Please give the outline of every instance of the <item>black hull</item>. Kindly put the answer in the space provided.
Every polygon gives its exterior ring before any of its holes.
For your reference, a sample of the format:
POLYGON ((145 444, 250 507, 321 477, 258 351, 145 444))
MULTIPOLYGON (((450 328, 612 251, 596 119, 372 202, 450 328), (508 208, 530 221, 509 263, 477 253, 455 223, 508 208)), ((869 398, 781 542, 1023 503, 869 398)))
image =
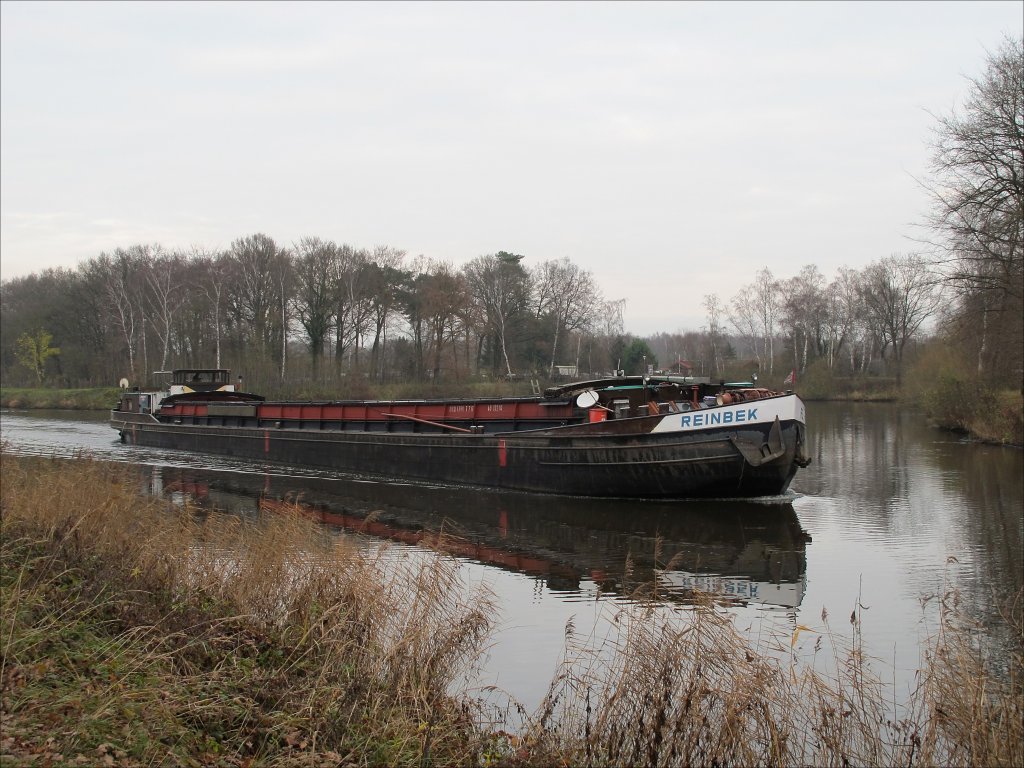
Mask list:
POLYGON ((559 435, 559 430, 501 435, 434 434, 324 431, 290 428, 259 428, 163 423, 147 415, 112 411, 111 424, 126 442, 139 445, 237 457, 299 466, 320 467, 346 472, 439 483, 577 496, 636 498, 722 498, 776 496, 785 492, 797 469, 804 439, 804 425, 797 421, 777 422, 782 444, 780 454, 756 465, 738 449, 737 443, 761 446, 773 442, 769 423, 688 433, 647 433, 587 435, 579 433, 559 435))

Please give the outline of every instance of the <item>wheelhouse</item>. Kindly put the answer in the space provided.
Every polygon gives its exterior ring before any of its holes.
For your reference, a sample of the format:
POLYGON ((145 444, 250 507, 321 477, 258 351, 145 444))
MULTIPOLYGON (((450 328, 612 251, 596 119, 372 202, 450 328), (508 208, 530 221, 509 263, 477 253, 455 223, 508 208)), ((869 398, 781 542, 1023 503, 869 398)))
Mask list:
POLYGON ((230 371, 226 369, 176 369, 172 372, 171 387, 171 393, 176 394, 185 392, 233 391, 234 388, 230 381, 230 371))

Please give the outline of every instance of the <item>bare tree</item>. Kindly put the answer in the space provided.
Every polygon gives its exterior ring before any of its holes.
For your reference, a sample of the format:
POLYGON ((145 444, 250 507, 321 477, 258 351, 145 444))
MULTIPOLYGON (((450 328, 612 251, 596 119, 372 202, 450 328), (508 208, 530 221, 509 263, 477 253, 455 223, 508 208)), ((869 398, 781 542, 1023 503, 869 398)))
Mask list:
POLYGON ((931 223, 943 237, 948 279, 961 290, 999 292, 1020 298, 1022 291, 1022 237, 1024 233, 1024 47, 1018 39, 1005 41, 998 53, 990 57, 987 70, 981 78, 970 79, 971 89, 962 111, 938 119, 933 161, 934 184, 930 187, 938 207, 931 223))
POLYGON ((400 288, 398 299, 409 328, 412 344, 412 356, 411 367, 413 376, 417 381, 423 378, 425 370, 425 351, 426 321, 422 287, 427 278, 426 272, 429 267, 429 260, 421 253, 413 261, 407 283, 400 288))
POLYGON ((321 240, 317 237, 304 237, 295 246, 295 270, 296 290, 295 305, 298 318, 307 335, 311 357, 314 378, 320 376, 325 342, 333 324, 337 307, 335 277, 337 268, 338 248, 334 242, 321 240))
POLYGON ((193 259, 198 274, 195 285, 209 300, 212 310, 212 320, 216 369, 221 367, 221 337, 222 323, 221 312, 230 272, 229 255, 224 253, 215 254, 196 248, 193 252, 193 259))
POLYGON ((173 335, 175 315, 186 298, 186 286, 184 282, 184 260, 180 254, 166 254, 157 246, 152 249, 149 262, 144 263, 142 271, 146 288, 144 294, 150 313, 154 320, 152 324, 162 346, 161 370, 167 370, 169 352, 173 335))
POLYGON ((759 328, 759 316, 754 285, 746 285, 731 298, 731 309, 729 313, 729 320, 739 336, 747 341, 753 349, 757 362, 758 368, 763 370, 765 366, 763 358, 762 346, 759 342, 761 335, 759 328))
POLYGON ((711 353, 711 365, 714 377, 720 377, 723 371, 722 348, 724 333, 722 321, 725 310, 717 294, 709 294, 704 296, 703 305, 707 313, 707 327, 708 341, 711 353))
MULTIPOLYGON (((139 375, 136 362, 136 346, 139 342, 143 325, 143 313, 140 307, 141 293, 143 284, 140 274, 149 257, 149 246, 136 245, 126 249, 116 249, 112 257, 102 254, 97 261, 105 275, 106 291, 114 321, 124 341, 128 359, 131 378, 136 379, 139 375)), ((146 378, 144 364, 142 378, 146 378)))
POLYGON ((384 380, 383 365, 384 349, 386 342, 388 324, 398 300, 398 291, 406 276, 401 269, 406 254, 404 250, 381 245, 374 248, 372 260, 368 267, 367 284, 367 296, 370 308, 373 336, 371 351, 371 369, 380 382, 384 380))
POLYGON ((262 233, 238 239, 232 243, 227 260, 230 270, 226 300, 228 328, 234 330, 235 352, 244 355, 245 367, 256 385, 268 385, 281 376, 281 359, 286 348, 288 330, 287 321, 287 304, 291 285, 287 278, 287 265, 290 255, 271 238, 262 233))
POLYGON ((741 289, 732 299, 729 320, 741 337, 747 338, 753 347, 759 369, 772 373, 774 365, 774 344, 777 326, 781 312, 780 284, 766 267, 758 272, 754 281, 741 289))
POLYGON ((592 274, 566 258, 544 262, 536 268, 533 279, 536 295, 535 304, 537 317, 547 315, 553 323, 549 376, 553 375, 561 335, 585 329, 592 323, 603 301, 592 274))
POLYGON ((233 312, 263 357, 269 352, 272 341, 273 318, 278 302, 277 282, 275 278, 276 264, 282 252, 272 238, 262 233, 236 239, 231 246, 230 257, 233 269, 229 298, 233 312))
MULTIPOLYGON (((624 323, 623 316, 626 299, 604 301, 598 311, 594 327, 599 356, 605 368, 618 370, 619 362, 613 355, 613 347, 624 334, 624 323)), ((588 369, 592 372, 596 370, 593 361, 589 360, 588 369)))
POLYGON ((930 188, 936 207, 929 224, 938 237, 939 265, 960 302, 959 313, 969 320, 961 325, 974 331, 980 371, 987 360, 1019 376, 1024 391, 1023 345, 1024 339, 1024 45, 1021 38, 1007 38, 995 54, 990 54, 987 69, 981 77, 970 79, 971 88, 962 109, 937 120, 930 188), (993 328, 1002 329, 994 339, 993 328))
POLYGON ((289 329, 288 307, 290 303, 293 279, 293 268, 292 253, 282 250, 279 254, 275 264, 275 274, 277 283, 280 314, 280 380, 285 382, 286 376, 287 348, 289 329))
POLYGON ((762 333, 762 342, 764 357, 767 363, 769 375, 774 371, 774 343, 777 322, 780 314, 779 285, 769 269, 765 268, 757 273, 753 286, 754 290, 753 295, 762 333))
POLYGON ((834 369, 836 361, 844 346, 848 347, 851 372, 856 370, 855 357, 858 338, 858 331, 863 313, 858 272, 843 266, 825 291, 825 325, 827 345, 825 353, 829 369, 834 369))
POLYGON ((895 254, 868 266, 864 271, 861 285, 862 297, 869 320, 882 332, 883 354, 891 346, 896 366, 897 379, 901 378, 901 365, 906 344, 919 330, 923 324, 938 308, 941 296, 933 276, 927 271, 925 261, 918 255, 901 255, 895 254))
POLYGON ((449 342, 454 340, 458 332, 457 322, 462 309, 468 302, 468 294, 463 276, 455 271, 450 264, 443 262, 434 262, 418 284, 421 310, 427 326, 432 350, 432 379, 436 382, 441 379, 443 350, 449 342))
POLYGON ((64 346, 60 362, 75 379, 83 379, 89 383, 110 382, 124 375, 123 364, 112 361, 109 356, 111 328, 104 271, 98 267, 95 258, 80 264, 74 273, 66 272, 62 294, 66 297, 59 315, 62 321, 53 323, 55 334, 59 332, 64 346))
MULTIPOLYGON (((524 311, 529 300, 530 290, 530 277, 521 264, 524 256, 500 250, 497 254, 481 256, 468 263, 463 270, 469 292, 484 319, 486 332, 490 334, 494 341, 495 351, 500 350, 507 374, 512 375, 513 371, 508 352, 510 329, 516 315, 524 311)), ((492 355, 492 370, 496 366, 492 355)))
POLYGON ((335 364, 340 372, 345 353, 350 347, 353 351, 353 365, 358 366, 358 351, 362 335, 366 332, 371 311, 368 294, 369 270, 370 256, 368 251, 344 244, 339 247, 335 277, 337 309, 335 313, 335 364))
POLYGON ((214 364, 217 341, 216 321, 218 312, 205 288, 210 256, 202 247, 194 245, 182 256, 178 280, 183 287, 180 305, 174 315, 172 334, 173 344, 172 351, 175 356, 175 365, 180 364, 191 366, 209 366, 214 364))
POLYGON ((816 265, 807 265, 794 277, 779 283, 781 299, 781 319, 790 337, 793 355, 793 366, 800 371, 806 371, 809 349, 817 354, 821 353, 826 319, 826 306, 825 281, 816 265))

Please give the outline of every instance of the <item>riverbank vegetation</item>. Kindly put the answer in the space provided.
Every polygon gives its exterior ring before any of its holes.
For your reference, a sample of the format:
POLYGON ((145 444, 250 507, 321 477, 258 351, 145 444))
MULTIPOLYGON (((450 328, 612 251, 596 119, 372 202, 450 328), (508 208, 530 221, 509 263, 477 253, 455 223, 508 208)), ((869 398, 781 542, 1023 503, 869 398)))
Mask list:
POLYGON ((964 352, 958 348, 939 344, 930 344, 922 349, 921 358, 909 371, 902 395, 904 401, 920 409, 939 427, 969 435, 974 439, 997 444, 1024 446, 1024 397, 1021 392, 991 381, 979 380, 974 374, 964 352))
POLYGON ((353 540, 331 537, 302 518, 276 514, 249 525, 232 516, 202 515, 195 508, 169 509, 167 501, 140 496, 136 480, 126 469, 89 462, 65 464, 2 457, 3 510, 2 565, 2 764, 175 765, 368 765, 471 764, 480 748, 466 707, 445 692, 455 675, 471 665, 489 625, 493 605, 487 593, 468 594, 455 587, 456 565, 440 557, 424 561, 392 559, 382 568, 382 551, 360 549, 353 540))
POLYGON ((565 659, 544 702, 515 728, 493 721, 494 697, 466 687, 501 615, 490 594, 464 581, 454 557, 404 554, 324 529, 286 509, 253 521, 144 496, 134 470, 85 460, 70 462, 4 455, 1 463, 0 608, 0 757, 5 765, 532 765, 1020 765, 1024 760, 1024 664, 1020 602, 1008 611, 1009 629, 998 648, 978 642, 978 634, 952 594, 943 596, 940 626, 925 655, 917 686, 904 706, 897 705, 858 642, 859 608, 851 615, 848 641, 823 612, 820 625, 799 627, 767 648, 754 647, 710 601, 671 621, 645 601, 608 604, 619 632, 597 646, 568 627, 565 659), (837 666, 799 663, 791 649, 808 641, 838 660, 837 666))
POLYGON ((28 388, 0 387, 0 407, 16 409, 57 409, 80 410, 109 410, 117 401, 120 391, 115 387, 103 387, 72 389, 37 387, 28 388))

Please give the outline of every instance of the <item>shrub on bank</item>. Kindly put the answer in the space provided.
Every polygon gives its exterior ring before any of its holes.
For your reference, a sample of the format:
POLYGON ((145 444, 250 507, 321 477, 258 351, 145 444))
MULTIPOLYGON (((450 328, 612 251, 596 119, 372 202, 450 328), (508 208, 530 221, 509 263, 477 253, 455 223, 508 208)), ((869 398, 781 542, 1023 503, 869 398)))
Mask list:
POLYGON ((860 375, 837 375, 833 369, 829 368, 826 360, 818 360, 811 364, 803 374, 799 375, 795 389, 804 400, 873 401, 880 402, 898 399, 899 389, 895 378, 860 375))
POLYGON ((1024 446, 1024 398, 1019 391, 1009 390, 993 392, 991 398, 991 408, 977 412, 969 425, 970 432, 985 441, 1020 446, 1024 446))
POLYGON ((1024 445, 1024 399, 1019 391, 997 386, 977 375, 975 366, 956 349, 946 344, 936 343, 927 346, 906 377, 903 400, 922 409, 931 421, 941 428, 965 433, 976 439, 999 444, 1024 445))
POLYGON ((1024 445, 1024 402, 1020 393, 1012 390, 996 390, 983 385, 979 386, 953 378, 942 378, 928 394, 926 401, 926 412, 938 426, 967 433, 973 438, 985 442, 1020 446, 1024 445))

